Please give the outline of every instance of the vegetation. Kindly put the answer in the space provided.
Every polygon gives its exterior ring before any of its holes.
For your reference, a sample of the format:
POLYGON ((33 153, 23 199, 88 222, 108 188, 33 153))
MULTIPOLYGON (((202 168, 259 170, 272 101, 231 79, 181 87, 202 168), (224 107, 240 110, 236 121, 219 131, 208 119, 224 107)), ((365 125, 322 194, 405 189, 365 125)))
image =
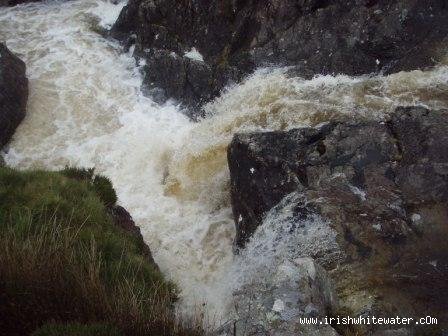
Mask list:
POLYGON ((117 196, 115 191, 110 180, 106 177, 99 175, 94 175, 94 169, 92 168, 87 169, 81 168, 66 167, 66 168, 60 172, 67 177, 86 182, 88 187, 96 193, 98 197, 102 200, 105 205, 109 207, 113 206, 117 201, 117 196))
POLYGON ((35 331, 31 336, 62 336, 60 335, 69 336, 120 336, 122 335, 118 329, 109 325, 99 324, 95 324, 85 325, 77 323, 71 324, 47 324, 35 331))
POLYGON ((105 178, 93 176, 93 171, 68 168, 61 173, 40 171, 20 172, 0 166, 0 279, 0 334, 11 335, 28 335, 35 331, 33 336, 76 335, 86 328, 91 332, 84 335, 103 335, 99 332, 109 327, 117 329, 122 335, 195 335, 202 334, 201 327, 185 327, 173 316, 172 305, 176 298, 176 287, 163 278, 156 265, 149 261, 138 238, 115 225, 109 210, 115 203, 116 197, 109 181, 105 178))

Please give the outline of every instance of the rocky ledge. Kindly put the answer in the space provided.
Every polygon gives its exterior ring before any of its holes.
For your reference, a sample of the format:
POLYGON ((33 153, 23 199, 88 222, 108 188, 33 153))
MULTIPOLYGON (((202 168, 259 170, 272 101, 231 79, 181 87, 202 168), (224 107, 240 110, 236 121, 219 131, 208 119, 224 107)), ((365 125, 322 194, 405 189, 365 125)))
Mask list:
MULTIPOLYGON (((246 330, 260 329, 275 334, 292 335, 294 330, 303 330, 291 316, 326 316, 331 315, 424 317, 428 315, 438 318, 439 323, 432 332, 439 334, 448 327, 447 303, 448 249, 445 241, 448 231, 448 110, 428 110, 422 107, 398 108, 386 122, 352 121, 328 123, 315 128, 304 128, 281 132, 236 134, 227 152, 231 176, 232 205, 237 231, 235 243, 243 257, 252 249, 259 255, 267 245, 260 240, 270 237, 270 254, 275 254, 283 248, 282 263, 274 263, 273 275, 255 285, 259 300, 248 300, 254 292, 245 289, 235 294, 242 306, 249 301, 252 309, 240 308, 240 321, 253 321, 245 326, 246 330), (304 264, 303 258, 312 258, 308 263, 322 265, 322 271, 312 271, 314 275, 305 287, 320 288, 320 294, 294 302, 293 306, 287 304, 291 291, 308 293, 298 281, 293 281, 304 264), (331 287, 318 285, 315 280, 325 276, 320 273, 327 274, 337 299, 331 301, 319 299, 331 287), (289 286, 275 274, 283 273, 289 268, 289 286)), ((357 334, 389 334, 380 326, 357 326, 357 334)), ((413 332, 422 333, 416 326, 405 326, 394 331, 393 335, 409 335, 413 332)), ((349 330, 340 330, 341 326, 333 326, 344 335, 349 330)), ((425 326, 424 332, 429 332, 431 327, 425 326)))
POLYGON ((112 35, 125 42, 128 47, 135 43, 135 55, 146 59, 145 85, 148 92, 160 100, 174 97, 197 114, 200 106, 218 95, 223 87, 231 82, 238 81, 258 67, 271 65, 290 66, 293 74, 308 77, 318 74, 342 73, 352 75, 380 72, 389 73, 426 67, 434 64, 441 58, 440 49, 446 42, 448 34, 448 7, 445 0, 420 1, 416 0, 289 0, 285 1, 227 0, 188 1, 162 0, 130 0, 112 29, 112 35))
POLYGON ((28 81, 26 77, 26 68, 25 63, 9 51, 5 45, 0 43, 0 149, 10 140, 16 129, 25 116, 26 112, 26 105, 28 97, 28 81))
POLYGON ((141 250, 142 255, 145 257, 147 262, 152 265, 155 269, 159 270, 158 266, 154 260, 150 249, 148 245, 144 241, 140 228, 136 225, 132 217, 128 211, 120 205, 115 205, 109 208, 109 212, 112 216, 113 219, 116 226, 131 234, 135 239, 141 250))

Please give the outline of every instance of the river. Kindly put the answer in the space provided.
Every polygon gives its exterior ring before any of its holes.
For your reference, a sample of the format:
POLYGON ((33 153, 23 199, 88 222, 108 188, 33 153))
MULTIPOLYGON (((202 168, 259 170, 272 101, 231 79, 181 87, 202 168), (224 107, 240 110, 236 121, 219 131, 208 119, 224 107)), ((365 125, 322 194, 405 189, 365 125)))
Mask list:
POLYGON ((125 3, 114 4, 101 0, 75 0, 66 2, 52 1, 0 9, 0 41, 5 41, 8 47, 26 62, 30 88, 27 116, 18 129, 9 147, 2 154, 7 164, 20 169, 32 168, 59 169, 66 165, 92 167, 112 180, 122 205, 132 214, 162 271, 177 283, 182 291, 181 309, 205 305, 214 316, 224 314, 231 301, 231 289, 238 285, 234 280, 234 272, 244 272, 244 264, 231 254, 234 226, 231 213, 226 148, 234 133, 261 130, 278 130, 318 124, 338 117, 383 119, 398 105, 422 105, 432 108, 448 108, 448 60, 434 68, 423 71, 403 72, 387 76, 318 76, 310 80, 288 77, 285 69, 261 69, 242 83, 226 89, 221 96, 206 106, 207 117, 197 124, 187 119, 175 102, 157 104, 140 93, 142 60, 136 62, 130 53, 123 53, 117 42, 106 39, 92 29, 99 25, 108 29, 125 3))

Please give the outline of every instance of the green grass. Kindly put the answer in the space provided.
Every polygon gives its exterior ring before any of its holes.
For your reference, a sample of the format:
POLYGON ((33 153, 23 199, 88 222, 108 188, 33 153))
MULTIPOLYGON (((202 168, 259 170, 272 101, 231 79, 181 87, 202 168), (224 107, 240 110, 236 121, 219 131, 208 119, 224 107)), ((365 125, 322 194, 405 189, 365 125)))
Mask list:
MULTIPOLYGON (((109 210, 117 199, 108 179, 93 176, 93 171, 66 169, 62 172, 31 171, 21 172, 0 166, 0 317, 0 334, 11 335, 27 335, 48 322, 67 323, 102 323, 116 328, 124 335, 198 335, 202 333, 200 326, 186 327, 173 316, 172 305, 177 295, 175 286, 164 279, 158 268, 145 257, 141 242, 136 237, 116 226, 109 210)), ((40 331, 37 335, 57 335, 40 331)))
POLYGON ((87 183, 88 187, 95 192, 100 199, 105 205, 109 207, 114 205, 117 201, 117 196, 115 191, 110 180, 106 177, 99 175, 94 175, 94 169, 92 168, 87 169, 83 168, 66 167, 66 168, 60 172, 65 176, 79 181, 83 181, 87 183))

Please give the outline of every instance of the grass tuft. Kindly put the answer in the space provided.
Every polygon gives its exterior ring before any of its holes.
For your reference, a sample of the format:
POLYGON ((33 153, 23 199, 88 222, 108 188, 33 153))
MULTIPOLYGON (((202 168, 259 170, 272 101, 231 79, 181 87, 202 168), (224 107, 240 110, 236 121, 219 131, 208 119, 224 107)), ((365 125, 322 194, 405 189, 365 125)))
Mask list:
MULTIPOLYGON (((0 335, 27 335, 49 323, 60 326, 52 328, 56 332, 61 325, 68 324, 76 331, 76 325, 102 324, 116 328, 123 335, 202 335, 201 323, 195 323, 191 326, 177 320, 173 313, 173 304, 177 298, 177 288, 170 282, 165 280, 155 264, 151 263, 145 255, 140 241, 130 233, 116 226, 107 206, 114 200, 109 194, 105 197, 99 197, 99 193, 111 187, 110 181, 100 178, 95 187, 93 171, 72 171, 63 173, 39 171, 20 172, 7 168, 0 168, 0 282, 0 335)), ((53 335, 46 326, 34 335, 53 335)))
POLYGON ((31 336, 122 336, 121 332, 116 328, 112 326, 108 325, 100 324, 81 324, 77 323, 69 324, 55 324, 51 323, 45 325, 34 332, 31 336))
POLYGON ((94 176, 94 168, 81 168, 66 166, 61 172, 63 175, 69 178, 75 179, 79 181, 92 181, 94 176))
POLYGON ((94 168, 83 168, 69 167, 67 166, 60 172, 65 176, 69 178, 84 182, 94 191, 107 207, 111 207, 115 205, 117 201, 117 196, 111 181, 107 177, 100 175, 95 175, 94 168))
POLYGON ((106 177, 99 175, 98 175, 94 177, 93 181, 93 185, 94 189, 98 196, 108 208, 116 204, 117 200, 117 196, 115 191, 113 188, 111 181, 106 177))

